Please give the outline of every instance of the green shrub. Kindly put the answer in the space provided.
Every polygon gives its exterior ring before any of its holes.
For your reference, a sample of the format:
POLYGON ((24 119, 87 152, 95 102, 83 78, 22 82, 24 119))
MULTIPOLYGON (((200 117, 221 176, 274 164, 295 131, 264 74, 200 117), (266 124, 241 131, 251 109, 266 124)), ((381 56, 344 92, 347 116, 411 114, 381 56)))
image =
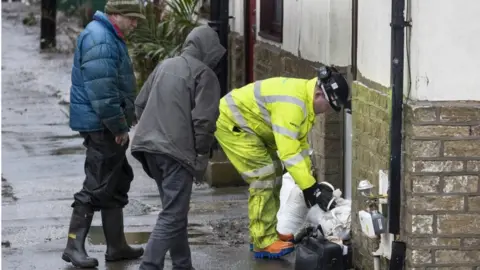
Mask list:
POLYGON ((198 25, 197 9, 199 0, 161 0, 156 3, 149 2, 146 6, 144 11, 146 16, 146 20, 139 21, 137 28, 126 38, 128 43, 135 70, 137 74, 137 92, 140 90, 143 84, 158 63, 164 59, 172 57, 179 54, 184 41, 189 32, 198 25))

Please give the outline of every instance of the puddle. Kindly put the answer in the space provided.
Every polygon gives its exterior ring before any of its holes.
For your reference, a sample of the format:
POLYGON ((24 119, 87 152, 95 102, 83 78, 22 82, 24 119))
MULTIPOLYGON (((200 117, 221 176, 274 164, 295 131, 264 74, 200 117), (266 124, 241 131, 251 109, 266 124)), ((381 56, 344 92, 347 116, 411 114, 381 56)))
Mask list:
MULTIPOLYGON (((61 135, 49 136, 47 139, 51 141, 66 140, 71 139, 82 138, 82 136, 80 134, 76 133, 77 134, 67 135, 61 135)), ((63 123, 62 124, 63 126, 63 123)))
MULTIPOLYGON (((192 245, 214 245, 216 241, 212 241, 212 235, 204 230, 198 229, 204 227, 203 225, 199 224, 188 224, 188 233, 189 243, 192 245)), ((106 242, 102 226, 91 226, 89 233, 87 237, 88 241, 91 245, 106 245, 106 242)), ((137 232, 125 232, 125 237, 128 243, 132 245, 141 245, 147 243, 151 233, 150 231, 147 232, 141 231, 137 232)))
MULTIPOLYGON (((92 245, 106 245, 106 241, 104 235, 103 228, 100 226, 91 226, 88 237, 88 242, 92 245)), ((150 232, 125 232, 125 236, 128 243, 131 244, 135 245, 139 245, 147 243, 150 235, 150 232)))
POLYGON ((56 149, 52 151, 51 150, 51 154, 56 156, 59 155, 69 155, 74 154, 83 153, 85 150, 84 146, 75 146, 73 147, 65 147, 56 149))

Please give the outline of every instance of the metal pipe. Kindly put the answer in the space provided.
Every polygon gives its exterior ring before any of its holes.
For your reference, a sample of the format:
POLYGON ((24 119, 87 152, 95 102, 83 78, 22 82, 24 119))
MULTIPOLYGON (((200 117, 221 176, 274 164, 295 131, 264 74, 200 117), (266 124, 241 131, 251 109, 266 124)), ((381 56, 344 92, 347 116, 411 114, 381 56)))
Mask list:
POLYGON ((374 256, 374 270, 381 270, 380 265, 381 267, 380 262, 380 256, 374 256))
POLYGON ((56 46, 56 15, 57 11, 56 0, 41 0, 41 21, 40 25, 41 29, 40 38, 40 50, 55 48, 56 46))
POLYGON ((220 71, 218 77, 221 89, 221 97, 228 93, 228 68, 229 48, 228 44, 229 26, 229 1, 221 0, 211 0, 210 9, 210 20, 208 24, 218 33, 221 45, 226 48, 226 52, 220 61, 220 71))
MULTIPOLYGON (((221 0, 210 0, 210 20, 207 24, 211 27, 216 31, 219 37, 221 45, 226 49, 226 52, 219 62, 220 67, 217 76, 220 85, 221 91, 221 98, 229 92, 228 79, 229 71, 228 67, 229 51, 228 41, 229 29, 229 1, 221 0)), ((216 139, 211 148, 210 155, 212 159, 214 151, 220 150, 220 146, 217 144, 216 139)))
POLYGON ((247 84, 253 81, 253 77, 250 71, 250 67, 253 63, 251 61, 251 57, 250 57, 253 52, 251 52, 250 44, 252 36, 251 10, 251 0, 244 0, 244 19, 243 17, 244 25, 244 70, 246 71, 244 84, 246 85, 247 84))
POLYGON ((352 0, 352 35, 351 58, 352 64, 351 66, 352 80, 356 80, 357 78, 358 67, 357 64, 357 59, 358 37, 358 0, 352 0))
MULTIPOLYGON (((391 43, 391 75, 392 97, 392 111, 390 137, 390 164, 389 175, 390 185, 388 197, 389 202, 388 223, 389 232, 395 235, 400 235, 400 228, 402 173, 401 169, 402 137, 403 109, 403 91, 404 69, 404 57, 405 27, 407 24, 404 17, 405 5, 405 0, 392 0, 391 43)), ((392 245, 392 254, 389 270, 399 270, 403 269, 405 256, 405 244, 399 241, 394 241, 392 245)))
POLYGON ((391 47, 391 68, 392 104, 392 110, 390 134, 390 161, 389 178, 390 182, 389 197, 389 232, 393 234, 399 234, 400 230, 400 217, 401 195, 401 157, 402 135, 403 103, 403 90, 404 68, 404 29, 405 25, 404 16, 405 0, 392 0, 391 47))

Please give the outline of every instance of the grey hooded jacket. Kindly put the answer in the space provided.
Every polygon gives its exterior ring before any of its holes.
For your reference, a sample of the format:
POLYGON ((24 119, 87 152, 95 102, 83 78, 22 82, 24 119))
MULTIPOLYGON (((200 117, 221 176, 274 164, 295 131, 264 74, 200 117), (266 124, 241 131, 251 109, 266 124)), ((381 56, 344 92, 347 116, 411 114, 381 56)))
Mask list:
POLYGON ((135 109, 138 122, 131 144, 131 151, 134 156, 136 151, 141 152, 166 154, 180 162, 194 173, 197 155, 207 155, 213 142, 216 123, 219 113, 220 86, 214 70, 226 50, 220 43, 217 33, 208 26, 200 26, 193 29, 186 38, 181 55, 173 58, 167 59, 158 65, 148 78, 135 101, 135 109))

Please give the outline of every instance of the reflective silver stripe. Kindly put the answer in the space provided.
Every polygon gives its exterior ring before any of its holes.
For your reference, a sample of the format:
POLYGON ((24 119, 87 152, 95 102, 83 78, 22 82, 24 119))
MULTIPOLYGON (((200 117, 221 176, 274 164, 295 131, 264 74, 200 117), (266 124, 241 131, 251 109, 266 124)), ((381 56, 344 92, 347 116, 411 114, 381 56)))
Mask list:
POLYGON ((279 177, 275 179, 277 180, 259 180, 252 182, 249 186, 250 188, 255 189, 271 189, 277 186, 282 184, 282 179, 283 178, 279 177))
POLYGON ((284 161, 284 163, 287 168, 295 165, 300 162, 304 160, 304 158, 308 156, 309 154, 309 150, 307 149, 305 150, 304 150, 300 153, 284 161))
POLYGON ((247 123, 242 115, 238 109, 231 95, 231 93, 230 93, 226 95, 225 96, 225 100, 229 108, 230 109, 235 120, 241 129, 242 129, 249 133, 254 134, 254 132, 248 127, 247 123))
POLYGON ((255 181, 251 183, 250 183, 249 187, 253 189, 271 189, 274 187, 275 183, 275 181, 271 180, 265 180, 263 181, 255 181))
POLYGON ((270 116, 265 106, 265 104, 262 96, 261 95, 261 82, 263 81, 256 81, 254 84, 254 93, 257 105, 263 117, 264 121, 268 123, 269 124, 271 124, 271 121, 270 116))
POLYGON ((270 116, 267 110, 265 105, 268 103, 280 102, 284 102, 294 104, 302 108, 303 114, 305 119, 307 116, 307 112, 305 102, 295 97, 284 95, 277 95, 261 96, 261 80, 254 83, 254 94, 256 101, 258 107, 260 111, 265 122, 272 126, 273 131, 290 137, 294 139, 298 139, 298 132, 293 132, 283 127, 276 125, 272 125, 271 120, 270 116))
POLYGON ((261 168, 252 170, 251 171, 243 172, 241 174, 244 179, 250 178, 259 177, 271 174, 275 174, 275 167, 273 163, 271 164, 270 164, 261 168))
POLYGON ((266 103, 282 102, 295 104, 296 105, 302 108, 303 113, 305 118, 307 114, 305 102, 295 97, 284 95, 270 95, 268 96, 264 96, 263 99, 266 103))
POLYGON ((273 124, 272 126, 272 130, 277 133, 287 136, 293 139, 297 139, 298 137, 298 132, 295 132, 288 129, 284 127, 273 124))

